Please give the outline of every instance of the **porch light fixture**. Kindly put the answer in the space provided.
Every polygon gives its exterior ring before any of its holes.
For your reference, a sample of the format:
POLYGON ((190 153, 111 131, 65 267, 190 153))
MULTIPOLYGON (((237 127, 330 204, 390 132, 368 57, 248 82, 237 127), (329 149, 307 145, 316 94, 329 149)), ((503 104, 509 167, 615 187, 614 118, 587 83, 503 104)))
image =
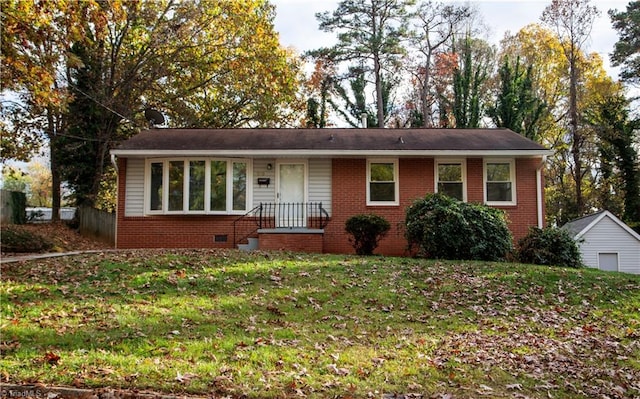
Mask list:
POLYGON ((272 170, 273 166, 271 163, 268 163, 266 167, 267 167, 267 170, 272 170))

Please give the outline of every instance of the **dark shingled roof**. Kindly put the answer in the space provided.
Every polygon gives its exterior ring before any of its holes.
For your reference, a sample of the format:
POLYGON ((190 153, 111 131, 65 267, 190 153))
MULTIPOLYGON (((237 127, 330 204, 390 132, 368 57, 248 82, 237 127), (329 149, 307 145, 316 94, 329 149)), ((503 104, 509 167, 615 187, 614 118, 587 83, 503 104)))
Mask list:
POLYGON ((567 230, 572 237, 574 237, 584 230, 588 226, 600 216, 604 211, 601 211, 596 213, 579 218, 571 221, 562 226, 562 229, 567 230))
POLYGON ((424 150, 429 151, 530 151, 536 154, 545 154, 546 148, 508 129, 354 129, 156 129, 146 130, 121 143, 112 153, 117 154, 129 154, 133 151, 149 152, 156 151, 228 151, 235 150, 260 151, 315 150, 323 152, 338 151, 424 150))

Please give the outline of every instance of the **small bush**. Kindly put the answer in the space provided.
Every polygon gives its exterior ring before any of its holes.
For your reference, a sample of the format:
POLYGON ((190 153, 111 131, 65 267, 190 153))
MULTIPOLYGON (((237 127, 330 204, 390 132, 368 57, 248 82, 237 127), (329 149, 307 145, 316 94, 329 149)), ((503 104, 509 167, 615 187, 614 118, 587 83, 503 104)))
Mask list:
POLYGON ((501 260, 512 250, 512 236, 507 226, 505 212, 484 205, 464 203, 442 194, 429 194, 424 198, 416 200, 406 211, 405 226, 405 234, 410 246, 417 245, 422 255, 430 258, 453 259, 501 260))
POLYGON ((356 251, 357 255, 372 255, 374 250, 376 249, 380 241, 390 229, 390 223, 382 217, 374 214, 361 214, 350 217, 345 224, 345 231, 351 236, 349 240, 356 251))
POLYGON ((16 226, 8 226, 2 229, 0 239, 0 245, 2 253, 30 253, 43 252, 51 249, 55 245, 50 240, 42 236, 20 228, 16 226))
POLYGON ((581 255, 577 244, 566 230, 554 227, 550 227, 542 229, 535 227, 530 229, 529 234, 518 241, 518 262, 542 265, 551 265, 571 267, 583 267, 581 255))

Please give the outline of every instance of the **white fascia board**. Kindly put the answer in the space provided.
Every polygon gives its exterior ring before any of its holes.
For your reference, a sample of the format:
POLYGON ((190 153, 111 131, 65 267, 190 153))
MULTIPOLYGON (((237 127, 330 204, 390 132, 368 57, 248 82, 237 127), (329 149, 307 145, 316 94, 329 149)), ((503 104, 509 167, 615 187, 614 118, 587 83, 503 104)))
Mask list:
POLYGON ((630 235, 637 240, 640 241, 640 234, 637 233, 622 221, 613 214, 607 210, 605 210, 587 226, 580 231, 575 237, 578 239, 582 238, 585 234, 600 222, 603 218, 608 217, 630 235))
POLYGON ((459 157, 538 157, 554 154, 549 150, 312 150, 308 149, 292 150, 179 150, 123 150, 113 149, 111 154, 121 157, 143 158, 148 157, 187 157, 210 156, 233 157, 289 157, 293 156, 300 157, 383 157, 414 157, 419 156, 426 157, 444 157, 448 156, 459 157))
POLYGON ((593 220, 573 237, 576 240, 582 239, 583 236, 603 219, 606 215, 606 211, 601 213, 593 220))

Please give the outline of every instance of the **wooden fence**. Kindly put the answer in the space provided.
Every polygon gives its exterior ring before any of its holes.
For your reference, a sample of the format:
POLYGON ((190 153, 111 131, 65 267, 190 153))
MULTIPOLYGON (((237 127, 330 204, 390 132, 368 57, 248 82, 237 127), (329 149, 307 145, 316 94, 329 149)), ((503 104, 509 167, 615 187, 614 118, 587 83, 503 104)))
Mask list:
POLYGON ((115 237, 116 215, 115 213, 100 210, 89 207, 79 207, 78 210, 79 228, 80 234, 87 236, 92 236, 115 246, 115 237))

